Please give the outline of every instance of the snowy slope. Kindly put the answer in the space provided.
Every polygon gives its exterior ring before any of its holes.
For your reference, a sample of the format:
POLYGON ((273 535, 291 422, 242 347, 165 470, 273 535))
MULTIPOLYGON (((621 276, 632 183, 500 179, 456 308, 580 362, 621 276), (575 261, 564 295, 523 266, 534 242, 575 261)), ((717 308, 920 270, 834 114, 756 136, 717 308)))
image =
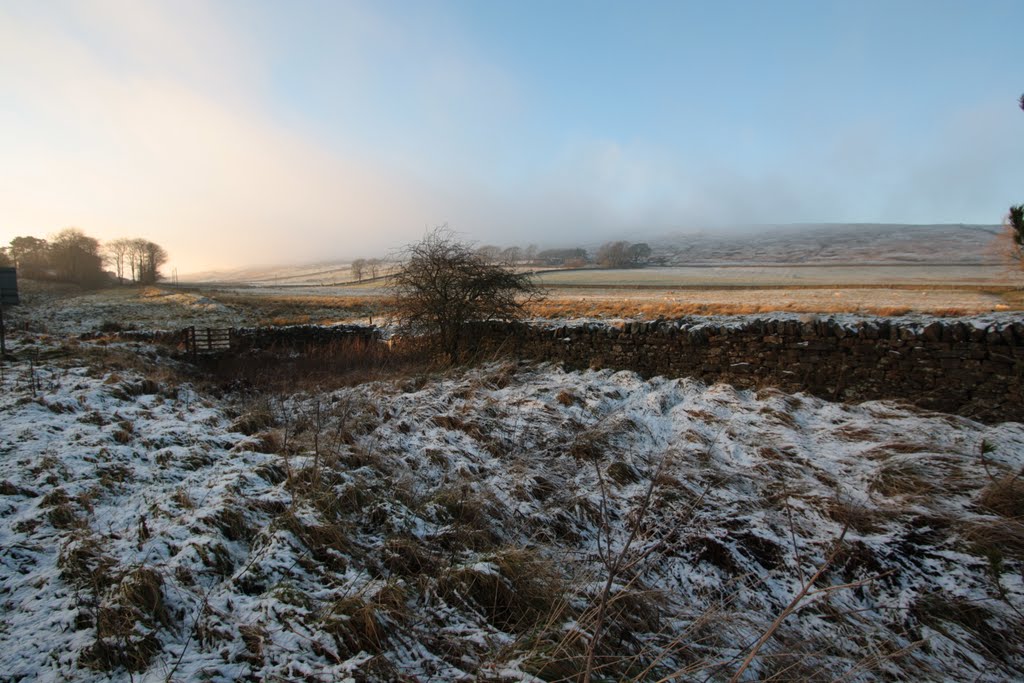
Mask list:
POLYGON ((0 401, 0 669, 5 680, 511 680, 572 678, 585 668, 588 645, 597 633, 593 664, 604 679, 728 680, 766 633, 744 679, 1008 680, 1023 668, 1024 594, 1018 474, 1024 466, 1024 425, 987 425, 884 403, 845 406, 768 390, 756 393, 682 380, 643 379, 629 372, 565 373, 556 368, 500 364, 440 377, 422 377, 322 392, 212 397, 167 373, 156 375, 71 360, 5 368, 0 401), (802 591, 805 595, 776 629, 771 624, 802 591))

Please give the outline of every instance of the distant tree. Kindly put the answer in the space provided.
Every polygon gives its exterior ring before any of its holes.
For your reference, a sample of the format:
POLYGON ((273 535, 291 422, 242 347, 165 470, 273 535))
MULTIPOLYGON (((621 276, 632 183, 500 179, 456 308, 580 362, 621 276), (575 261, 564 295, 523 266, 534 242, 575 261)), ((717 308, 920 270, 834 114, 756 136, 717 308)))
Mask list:
POLYGON ((532 265, 536 260, 539 249, 536 244, 531 244, 527 246, 524 252, 524 258, 527 263, 532 265))
POLYGON ((10 267, 14 265, 14 261, 9 257, 5 248, 0 248, 0 267, 10 267))
POLYGON ((383 260, 375 258, 366 261, 366 266, 369 271, 370 277, 374 279, 377 278, 381 268, 383 265, 383 260))
POLYGON ((352 273, 352 277, 358 282, 362 281, 367 264, 366 259, 356 259, 351 264, 350 268, 352 273))
POLYGON ((585 249, 581 248, 564 248, 562 249, 549 249, 536 253, 534 261, 546 265, 556 266, 561 265, 575 267, 585 265, 587 261, 587 253, 585 249))
POLYGON ((127 256, 131 267, 132 281, 136 283, 141 283, 143 279, 146 245, 146 240, 139 238, 129 240, 127 256))
POLYGON ((396 321, 405 333, 430 336, 452 363, 459 359, 461 339, 469 321, 485 319, 518 319, 523 315, 525 303, 541 296, 527 274, 517 274, 508 268, 490 263, 479 251, 456 239, 445 225, 429 231, 421 241, 406 247, 401 268, 392 277, 391 291, 394 296, 396 321))
POLYGON ((608 268, 624 268, 629 266, 631 262, 629 249, 631 245, 625 241, 615 241, 603 244, 597 251, 596 258, 597 263, 603 267, 608 268))
POLYGON ((122 238, 107 242, 104 246, 104 250, 108 263, 114 266, 116 276, 120 284, 123 284, 125 275, 125 262, 131 252, 133 240, 122 238))
POLYGON ((1024 110, 1024 94, 1022 94, 1018 102, 1021 109, 1024 110))
POLYGON ((639 243, 631 244, 625 241, 616 241, 603 244, 599 249, 596 256, 597 263, 606 268, 619 268, 638 267, 646 264, 652 252, 651 248, 645 243, 639 243))
POLYGON ((99 242, 95 239, 84 234, 79 228, 66 228, 51 238, 49 252, 51 264, 58 280, 76 283, 86 287, 96 287, 103 283, 104 277, 99 242))
POLYGON ((492 264, 500 263, 502 259, 502 248, 494 245, 484 245, 476 248, 476 253, 486 262, 492 264))
POLYGON ((501 253, 501 261, 508 266, 517 266, 523 259, 523 252, 522 248, 516 246, 512 246, 504 249, 501 253))
POLYGON ((153 284, 163 278, 160 268, 168 261, 168 253, 159 245, 153 242, 143 240, 142 249, 142 267, 140 273, 140 282, 144 284, 153 284))
POLYGON ((636 267, 642 266, 646 264, 650 258, 652 251, 648 244, 644 243, 635 243, 630 246, 628 251, 631 264, 636 267))
POLYGON ((49 245, 46 240, 29 236, 20 236, 12 239, 8 250, 8 255, 19 270, 19 276, 27 278, 41 278, 46 276, 50 266, 49 261, 49 245))

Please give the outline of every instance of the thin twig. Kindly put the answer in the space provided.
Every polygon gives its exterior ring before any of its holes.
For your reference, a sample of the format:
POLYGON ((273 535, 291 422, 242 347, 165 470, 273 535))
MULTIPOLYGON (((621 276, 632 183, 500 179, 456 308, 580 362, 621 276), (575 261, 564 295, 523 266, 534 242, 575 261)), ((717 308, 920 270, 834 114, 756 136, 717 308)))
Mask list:
POLYGON ((758 640, 737 671, 730 679, 730 683, 736 683, 753 661, 761 648, 771 637, 789 615, 796 609, 800 602, 807 594, 816 581, 824 574, 841 549, 841 544, 844 539, 849 527, 845 525, 832 550, 824 562, 807 583, 804 584, 801 590, 773 622, 765 632, 758 640))

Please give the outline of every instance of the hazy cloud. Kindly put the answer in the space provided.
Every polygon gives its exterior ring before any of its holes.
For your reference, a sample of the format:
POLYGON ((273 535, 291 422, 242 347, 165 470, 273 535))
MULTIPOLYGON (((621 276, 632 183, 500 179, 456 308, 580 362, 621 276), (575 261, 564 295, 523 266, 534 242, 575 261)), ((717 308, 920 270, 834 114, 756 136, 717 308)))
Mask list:
MULTIPOLYGON (((483 242, 556 244, 591 243, 629 232, 647 234, 783 222, 984 220, 980 206, 997 222, 1006 204, 1020 198, 1021 116, 1011 101, 972 106, 927 126, 907 158, 896 158, 894 150, 907 148, 881 117, 835 133, 816 146, 796 147, 777 166, 743 167, 729 160, 685 154, 640 130, 628 139, 578 134, 526 155, 520 148, 533 132, 527 123, 535 105, 529 85, 487 58, 444 16, 395 18, 367 3, 328 3, 296 8, 293 25, 267 26, 257 15, 236 23, 221 15, 227 4, 107 0, 92 3, 4 5, 0 14, 0 242, 25 233, 43 235, 73 224, 102 239, 141 234, 166 246, 179 270, 380 254, 423 233, 423 227, 443 222, 483 242), (331 64, 318 83, 303 83, 300 93, 281 92, 273 70, 288 67, 301 78, 303 61, 331 64), (279 42, 309 27, 312 46, 282 62, 279 42), (320 115, 306 119, 288 96, 316 99, 303 104, 320 115), (384 64, 396 82, 374 82, 384 64), (318 11, 330 18, 314 26, 318 11)), ((757 145, 765 131, 747 129, 741 144, 757 145)))

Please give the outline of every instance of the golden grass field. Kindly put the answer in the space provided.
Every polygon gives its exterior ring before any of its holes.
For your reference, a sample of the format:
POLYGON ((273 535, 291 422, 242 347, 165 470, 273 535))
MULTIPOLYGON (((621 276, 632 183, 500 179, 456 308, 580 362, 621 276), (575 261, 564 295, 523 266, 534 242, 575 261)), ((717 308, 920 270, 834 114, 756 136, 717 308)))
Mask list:
MULTIPOLYGON (((774 267, 550 271, 537 277, 547 297, 528 306, 527 316, 538 319, 651 319, 706 315, 768 314, 775 312, 826 314, 962 316, 1024 310, 1024 293, 1020 272, 999 267, 899 268, 888 267, 860 269, 800 268, 801 283, 783 284, 788 269, 774 267), (822 279, 830 272, 837 276, 834 283, 822 279), (705 275, 704 281, 693 281, 694 272, 705 275)), ((369 324, 387 323, 390 307, 388 291, 381 281, 353 286, 256 287, 229 284, 184 286, 126 287, 84 292, 75 288, 25 281, 22 288, 25 301, 75 297, 75 306, 56 305, 36 307, 35 319, 48 329, 73 329, 80 332, 112 325, 170 329, 190 325, 205 327, 234 327, 267 325, 348 323, 369 324)), ((11 323, 17 325, 22 317, 19 306, 10 309, 11 323)))
MULTIPOLYGON (((537 318, 669 318, 694 315, 733 315, 778 312, 813 313, 853 313, 888 316, 916 313, 943 316, 954 316, 1024 309, 1024 291, 980 288, 947 290, 922 288, 706 289, 635 289, 609 287, 597 289, 578 290, 551 288, 543 300, 530 304, 527 315, 537 318)), ((211 292, 208 296, 229 306, 246 309, 268 324, 283 324, 380 321, 388 316, 388 297, 379 294, 355 295, 312 294, 228 293, 211 292)))
MULTIPOLYGON (((545 271, 535 279, 548 295, 528 308, 529 316, 539 318, 669 318, 693 315, 727 315, 784 312, 834 314, 901 315, 915 313, 944 316, 973 315, 981 313, 1024 309, 1024 283, 1019 272, 999 265, 888 265, 880 266, 746 266, 659 268, 619 270, 590 269, 545 271)), ((333 287, 203 289, 207 295, 226 304, 251 310, 266 322, 275 324, 343 321, 366 322, 387 317, 388 293, 379 282, 357 286, 333 287)))

